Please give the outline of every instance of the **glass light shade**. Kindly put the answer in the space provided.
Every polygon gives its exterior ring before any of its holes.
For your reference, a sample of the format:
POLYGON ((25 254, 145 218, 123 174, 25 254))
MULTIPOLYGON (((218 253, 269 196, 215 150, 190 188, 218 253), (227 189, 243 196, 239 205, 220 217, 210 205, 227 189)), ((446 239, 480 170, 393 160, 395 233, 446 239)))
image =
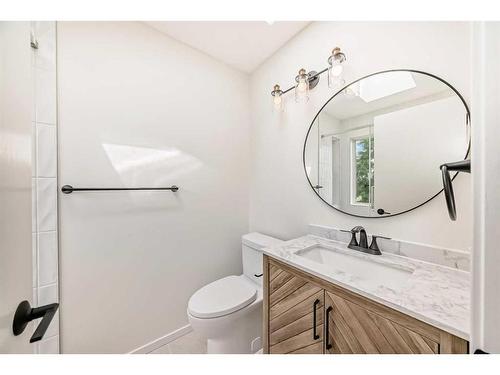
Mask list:
POLYGON ((295 87, 295 101, 298 102, 307 102, 309 99, 309 77, 305 70, 301 69, 299 72, 298 76, 296 78, 297 83, 295 87))
POLYGON ((343 64, 345 60, 345 55, 341 51, 339 47, 333 48, 332 55, 329 57, 328 62, 329 66, 328 71, 328 85, 330 88, 339 89, 346 83, 342 76, 343 70, 343 64))
POLYGON ((274 87, 272 92, 271 92, 274 111, 281 112, 284 110, 284 107, 283 92, 278 84, 277 83, 274 87))
POLYGON ((333 89, 337 90, 341 88, 345 85, 345 80, 341 77, 343 76, 332 76, 329 72, 328 77, 328 87, 333 89))
POLYGON ((336 60, 330 67, 329 70, 330 75, 333 77, 337 77, 341 75, 343 71, 343 68, 342 63, 336 60))
POLYGON ((278 93, 273 96, 273 106, 274 110, 278 112, 282 112, 284 109, 284 103, 283 98, 281 93, 278 93))

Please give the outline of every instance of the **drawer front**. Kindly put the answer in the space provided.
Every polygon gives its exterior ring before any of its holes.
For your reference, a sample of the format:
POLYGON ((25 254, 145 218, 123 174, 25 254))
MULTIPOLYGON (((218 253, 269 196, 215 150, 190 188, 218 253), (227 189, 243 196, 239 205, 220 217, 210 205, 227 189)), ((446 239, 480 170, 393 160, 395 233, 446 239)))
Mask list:
POLYGON ((327 291, 325 291, 325 307, 328 321, 325 325, 327 329, 325 341, 325 353, 338 354, 432 354, 439 353, 439 346, 436 342, 358 305, 327 291))
POLYGON ((323 354, 323 330, 324 290, 306 280, 275 267, 270 270, 269 281, 269 350, 271 354, 285 354, 289 353, 298 354, 323 354))

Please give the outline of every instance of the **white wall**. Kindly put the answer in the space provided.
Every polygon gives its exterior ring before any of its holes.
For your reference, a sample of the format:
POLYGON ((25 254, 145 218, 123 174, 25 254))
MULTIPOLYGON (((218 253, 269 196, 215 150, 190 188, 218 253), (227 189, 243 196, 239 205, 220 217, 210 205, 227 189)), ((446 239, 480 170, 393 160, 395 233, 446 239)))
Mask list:
POLYGON ((406 68, 426 71, 444 78, 462 93, 467 101, 470 96, 469 78, 470 60, 470 27, 468 23, 418 22, 321 22, 311 24, 262 65, 251 77, 252 149, 252 180, 250 212, 250 228, 284 238, 299 236, 306 232, 309 222, 348 229, 361 223, 371 233, 378 233, 401 239, 466 250, 471 247, 471 209, 470 176, 464 175, 458 177, 454 186, 458 209, 458 218, 455 223, 449 220, 443 196, 412 212, 392 218, 362 219, 345 215, 329 207, 314 194, 307 183, 302 164, 302 149, 307 130, 316 113, 333 92, 328 89, 325 75, 311 93, 309 102, 305 105, 295 103, 291 94, 286 95, 286 108, 283 114, 273 113, 269 103, 269 92, 274 83, 278 83, 287 88, 301 67, 317 70, 324 68, 331 49, 338 45, 347 53, 346 82, 374 72, 389 69, 406 68))
POLYGON ((473 146, 472 151, 472 168, 474 200, 474 252, 472 260, 472 279, 471 302, 472 309, 471 324, 471 350, 479 349, 492 353, 500 354, 500 295, 498 291, 500 286, 500 253, 497 248, 500 241, 499 223, 500 219, 500 202, 498 198, 500 189, 500 155, 498 151, 498 141, 500 134, 498 105, 500 98, 500 81, 491 77, 498 77, 500 73, 500 22, 476 22, 474 26, 474 69, 471 81, 474 88, 472 120, 475 125, 472 129, 473 146))
POLYGON ((188 298, 199 287, 225 275, 241 272, 241 235, 248 231, 249 169, 249 114, 248 77, 140 23, 61 22, 58 28, 58 55, 60 150, 60 185, 70 184, 76 187, 167 186, 174 184, 180 186, 179 192, 87 193, 60 194, 61 308, 61 344, 63 353, 108 352, 127 352, 187 324, 186 310, 188 298))
POLYGON ((457 161, 464 158, 467 148, 467 143, 464 106, 458 97, 452 96, 374 117, 374 132, 376 172, 375 197, 375 208, 383 208, 389 212, 396 212, 402 209, 408 209, 423 202, 433 195, 442 188, 442 182, 441 171, 436 167, 450 161, 457 161), (447 147, 442 147, 445 142, 447 147))
POLYGON ((12 335, 12 320, 18 305, 22 300, 31 301, 32 288, 31 271, 32 262, 30 229, 31 225, 31 161, 31 121, 33 104, 33 88, 30 61, 29 32, 29 22, 0 21, 0 354, 29 353, 34 349, 28 342, 34 327, 32 323, 28 326, 23 334, 16 337, 12 335))

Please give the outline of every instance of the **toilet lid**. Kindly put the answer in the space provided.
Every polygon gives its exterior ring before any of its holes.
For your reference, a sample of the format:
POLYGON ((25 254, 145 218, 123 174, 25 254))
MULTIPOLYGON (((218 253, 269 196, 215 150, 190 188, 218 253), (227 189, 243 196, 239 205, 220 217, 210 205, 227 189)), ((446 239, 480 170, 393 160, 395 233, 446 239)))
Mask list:
POLYGON ((246 281, 240 276, 229 276, 215 281, 203 287, 193 294, 188 303, 188 312, 195 317, 202 318, 213 318, 226 315, 241 309, 255 301, 257 296, 257 290, 250 282, 246 281))

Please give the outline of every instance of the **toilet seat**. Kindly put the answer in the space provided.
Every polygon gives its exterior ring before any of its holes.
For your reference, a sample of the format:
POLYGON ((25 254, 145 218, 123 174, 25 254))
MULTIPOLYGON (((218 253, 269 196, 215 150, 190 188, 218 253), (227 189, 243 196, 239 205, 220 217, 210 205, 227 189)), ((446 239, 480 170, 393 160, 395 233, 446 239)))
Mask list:
POLYGON ((215 318, 230 314, 247 306, 256 300, 257 296, 257 289, 250 281, 240 276, 228 276, 206 285, 193 294, 188 303, 188 312, 194 317, 207 319, 210 318, 215 318))

